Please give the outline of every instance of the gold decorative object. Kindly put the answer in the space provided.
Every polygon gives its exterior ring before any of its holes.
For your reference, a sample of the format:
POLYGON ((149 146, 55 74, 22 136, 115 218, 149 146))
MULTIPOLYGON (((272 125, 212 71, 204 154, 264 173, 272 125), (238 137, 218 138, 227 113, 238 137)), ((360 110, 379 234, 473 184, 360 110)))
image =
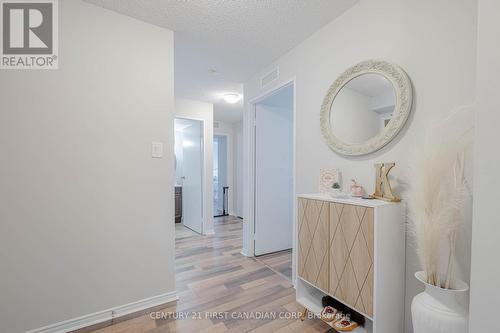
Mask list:
POLYGON ((393 161, 392 163, 378 163, 374 165, 376 172, 375 191, 373 195, 375 198, 391 202, 399 202, 400 198, 396 197, 393 193, 388 177, 388 175, 391 170, 395 165, 393 161))

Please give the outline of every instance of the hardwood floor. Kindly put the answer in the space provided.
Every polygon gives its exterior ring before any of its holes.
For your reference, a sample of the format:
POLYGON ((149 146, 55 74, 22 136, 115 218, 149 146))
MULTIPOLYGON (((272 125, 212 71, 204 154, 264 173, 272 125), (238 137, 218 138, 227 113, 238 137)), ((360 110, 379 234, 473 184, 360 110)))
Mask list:
POLYGON ((295 301, 295 291, 289 279, 285 277, 287 273, 284 267, 287 254, 283 253, 264 258, 266 262, 241 255, 242 237, 242 220, 234 217, 216 218, 215 227, 215 235, 205 236, 196 235, 176 239, 176 289, 180 300, 155 308, 154 312, 143 314, 135 318, 115 323, 110 326, 92 331, 102 333, 165 333, 176 332, 183 333, 202 332, 206 333, 231 332, 251 332, 258 333, 277 332, 281 333, 316 332, 333 332, 330 327, 318 319, 307 319, 303 322, 296 318, 302 309, 295 301), (280 274, 268 267, 274 265, 283 269, 284 273, 280 274), (178 318, 185 315, 188 318, 178 318))
POLYGON ((175 226, 175 236, 176 240, 182 238, 193 236, 197 236, 198 234, 192 230, 186 227, 181 223, 176 223, 175 226))
POLYGON ((255 258, 276 272, 285 276, 288 280, 292 280, 292 249, 269 254, 263 255, 255 258))

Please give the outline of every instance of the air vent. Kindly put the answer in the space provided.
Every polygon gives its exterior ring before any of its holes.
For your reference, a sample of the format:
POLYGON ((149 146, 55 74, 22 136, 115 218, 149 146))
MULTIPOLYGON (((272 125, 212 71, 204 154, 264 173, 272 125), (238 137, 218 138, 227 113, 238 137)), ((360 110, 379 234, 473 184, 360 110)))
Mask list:
POLYGON ((264 87, 268 85, 272 82, 278 79, 279 75, 279 68, 277 67, 261 78, 261 87, 264 87))
POLYGON ((217 128, 221 127, 220 126, 219 122, 214 122, 213 125, 213 127, 217 129, 217 128))

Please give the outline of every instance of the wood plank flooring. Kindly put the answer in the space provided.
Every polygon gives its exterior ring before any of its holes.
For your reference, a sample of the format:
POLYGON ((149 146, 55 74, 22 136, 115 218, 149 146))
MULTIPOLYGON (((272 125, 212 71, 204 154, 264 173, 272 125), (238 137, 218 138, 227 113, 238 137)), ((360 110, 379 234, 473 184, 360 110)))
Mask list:
POLYGON ((287 277, 288 273, 284 267, 288 253, 283 253, 258 260, 241 256, 242 238, 242 220, 234 217, 216 218, 215 227, 215 235, 182 237, 176 239, 176 289, 180 300, 156 308, 152 313, 141 314, 135 318, 120 321, 106 327, 88 331, 103 333, 185 333, 202 332, 206 333, 233 332, 244 332, 263 333, 272 332, 287 333, 310 332, 333 332, 329 326, 317 319, 307 319, 303 322, 295 318, 302 309, 295 301, 295 290, 287 277), (268 266, 281 268, 271 270, 268 266), (178 318, 185 315, 188 318, 178 318))
POLYGON ((199 235, 197 233, 190 229, 186 227, 181 223, 176 223, 175 226, 175 238, 177 239, 193 236, 199 235))
POLYGON ((278 273, 281 274, 289 280, 292 280, 292 249, 278 252, 259 256, 256 259, 272 269, 273 270, 278 273))

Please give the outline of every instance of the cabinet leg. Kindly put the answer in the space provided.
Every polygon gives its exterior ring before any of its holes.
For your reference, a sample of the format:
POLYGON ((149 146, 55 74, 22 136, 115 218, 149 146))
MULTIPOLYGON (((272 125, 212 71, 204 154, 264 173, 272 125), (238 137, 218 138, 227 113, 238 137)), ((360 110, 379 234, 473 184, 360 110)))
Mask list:
POLYGON ((306 318, 308 311, 307 307, 306 309, 305 307, 302 313, 301 313, 299 317, 301 321, 304 321, 305 317, 306 318))

